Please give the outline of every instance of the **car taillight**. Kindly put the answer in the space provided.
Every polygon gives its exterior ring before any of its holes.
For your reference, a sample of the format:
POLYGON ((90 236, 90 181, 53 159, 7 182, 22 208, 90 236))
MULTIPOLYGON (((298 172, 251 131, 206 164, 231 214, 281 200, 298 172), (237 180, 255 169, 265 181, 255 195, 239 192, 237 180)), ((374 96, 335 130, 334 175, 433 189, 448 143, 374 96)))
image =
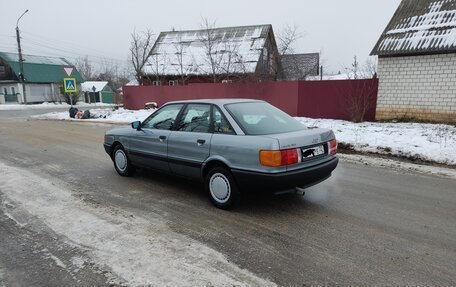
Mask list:
POLYGON ((261 165, 266 166, 276 167, 289 165, 294 164, 300 162, 300 153, 299 149, 289 149, 285 150, 275 150, 277 151, 264 150, 260 151, 260 161, 261 165))
POLYGON ((337 153, 338 143, 337 145, 337 141, 338 140, 334 139, 329 142, 329 153, 330 155, 334 155, 337 153))

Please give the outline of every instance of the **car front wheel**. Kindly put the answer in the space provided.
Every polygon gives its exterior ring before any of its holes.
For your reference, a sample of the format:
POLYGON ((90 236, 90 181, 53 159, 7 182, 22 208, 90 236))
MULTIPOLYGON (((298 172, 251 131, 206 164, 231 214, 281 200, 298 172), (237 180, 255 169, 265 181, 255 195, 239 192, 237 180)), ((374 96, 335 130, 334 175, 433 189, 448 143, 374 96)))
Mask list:
POLYGON ((124 149, 121 145, 117 145, 114 150, 113 153, 113 159, 115 168, 118 174, 122 176, 131 176, 135 170, 130 161, 124 149))
POLYGON ((206 189, 213 204, 217 207, 223 209, 229 209, 235 206, 238 202, 240 198, 239 190, 235 182, 233 177, 229 171, 225 168, 221 167, 215 167, 208 173, 206 177, 205 182, 206 189))

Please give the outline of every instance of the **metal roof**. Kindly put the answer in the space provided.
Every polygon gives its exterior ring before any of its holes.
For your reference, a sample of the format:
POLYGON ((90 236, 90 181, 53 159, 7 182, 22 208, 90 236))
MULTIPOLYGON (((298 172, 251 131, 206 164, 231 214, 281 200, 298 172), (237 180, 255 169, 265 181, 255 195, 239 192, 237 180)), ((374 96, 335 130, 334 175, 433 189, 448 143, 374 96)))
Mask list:
MULTIPOLYGON (((63 81, 63 78, 67 77, 63 69, 64 66, 74 66, 64 58, 43 56, 29 55, 23 54, 24 63, 23 61, 25 80, 26 82, 37 83, 57 83, 63 81)), ((0 52, 0 58, 4 60, 11 68, 17 77, 19 77, 20 71, 19 58, 18 54, 12 53, 0 52)), ((84 80, 75 68, 71 77, 74 77, 78 83, 83 82, 84 80)))
POLYGON ((294 54, 282 55, 281 57, 282 73, 281 78, 284 80, 302 80, 309 76, 315 76, 319 75, 319 53, 309 53, 305 54, 294 54))
POLYGON ((387 56, 425 54, 445 53, 456 52, 456 0, 403 0, 371 53, 372 55, 387 56))
POLYGON ((99 92, 103 91, 108 84, 108 81, 87 81, 81 84, 81 90, 82 92, 99 92), (95 87, 95 91, 93 89, 93 87, 95 87))
MULTIPOLYGON (((236 73, 252 73, 256 71, 256 67, 267 39, 269 32, 273 30, 271 25, 257 25, 253 26, 230 27, 209 29, 180 31, 161 32, 149 56, 148 65, 145 66, 144 71, 146 75, 160 74, 165 75, 205 75, 212 74, 210 62, 207 55, 207 50, 203 43, 208 36, 208 30, 213 42, 212 53, 217 58, 216 61, 220 63, 219 67, 230 66, 231 72, 236 73)), ((216 74, 223 74, 222 69, 216 74)))

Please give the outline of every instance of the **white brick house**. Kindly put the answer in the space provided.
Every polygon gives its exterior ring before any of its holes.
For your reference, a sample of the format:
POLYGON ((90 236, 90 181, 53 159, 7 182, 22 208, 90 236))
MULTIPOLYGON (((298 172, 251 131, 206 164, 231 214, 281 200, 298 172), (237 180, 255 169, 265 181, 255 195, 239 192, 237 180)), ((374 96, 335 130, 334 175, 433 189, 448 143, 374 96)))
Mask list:
POLYGON ((379 90, 376 115, 377 119, 390 119, 407 118, 434 121, 456 122, 456 0, 403 0, 371 53, 379 56, 378 66, 379 90))

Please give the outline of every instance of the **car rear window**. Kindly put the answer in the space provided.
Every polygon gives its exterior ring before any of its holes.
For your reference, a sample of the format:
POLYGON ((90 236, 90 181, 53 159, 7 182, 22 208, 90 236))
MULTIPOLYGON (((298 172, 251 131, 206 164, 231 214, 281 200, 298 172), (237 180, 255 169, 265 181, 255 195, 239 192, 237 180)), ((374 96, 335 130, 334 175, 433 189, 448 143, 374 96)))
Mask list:
POLYGON ((275 134, 291 132, 302 130, 307 128, 305 126, 289 115, 277 108, 265 102, 246 102, 242 103, 225 104, 225 107, 247 135, 260 135, 275 134))

